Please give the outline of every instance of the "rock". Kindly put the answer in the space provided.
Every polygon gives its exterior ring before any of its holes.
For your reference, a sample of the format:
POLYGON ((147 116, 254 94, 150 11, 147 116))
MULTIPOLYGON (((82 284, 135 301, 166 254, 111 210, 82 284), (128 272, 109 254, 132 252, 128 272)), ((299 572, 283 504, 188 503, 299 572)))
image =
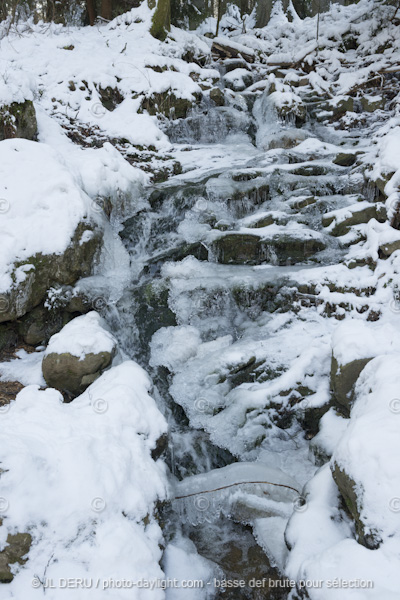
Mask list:
POLYGON ((333 163, 339 166, 343 166, 346 167, 351 166, 356 162, 357 156, 357 155, 350 153, 338 153, 333 161, 333 163))
POLYGON ((52 336, 44 356, 42 366, 43 375, 48 385, 73 396, 80 394, 92 383, 93 383, 110 364, 115 354, 117 345, 114 337, 104 328, 105 323, 97 313, 93 311, 85 315, 75 318, 62 329, 59 334, 52 336))
POLYGON ((254 63, 255 59, 255 55, 254 50, 245 46, 238 44, 227 39, 219 38, 215 38, 212 45, 211 52, 218 58, 227 59, 236 58, 240 56, 248 63, 254 63))
MULTIPOLYGON (((28 533, 17 533, 12 535, 10 534, 7 536, 6 545, 0 553, 0 583, 4 584, 9 583, 13 580, 14 576, 10 567, 16 563, 22 565, 26 563, 27 558, 25 558, 29 551, 32 543, 32 536, 28 533)), ((0 527, 3 525, 2 520, 0 520, 0 527)))
POLYGON ((325 246, 324 242, 318 238, 306 239, 285 234, 273 236, 269 239, 262 239, 256 235, 237 233, 230 233, 217 239, 213 244, 214 251, 218 262, 225 264, 246 264, 255 265, 263 263, 269 263, 281 265, 300 262, 305 260, 317 252, 323 250, 325 246))
POLYGON ((223 91, 219 88, 212 88, 210 92, 210 98, 216 105, 217 106, 224 106, 225 104, 225 97, 223 91))
POLYGON ((141 106, 142 110, 146 110, 151 115, 162 114, 168 118, 173 119, 177 119, 186 118, 189 111, 200 98, 200 94, 197 94, 196 100, 189 100, 186 98, 178 98, 170 89, 160 93, 154 93, 147 97, 143 97, 141 106))
POLYGON ((27 100, 23 103, 19 103, 15 102, 8 106, 0 107, 0 141, 12 138, 24 138, 30 140, 35 140, 37 135, 37 123, 35 109, 31 100, 27 100))
POLYGON ((364 111, 370 113, 375 111, 379 109, 384 109, 385 105, 385 99, 380 96, 361 96, 361 104, 364 111))
POLYGON ((363 358, 354 360, 341 366, 334 355, 332 355, 331 368, 331 387, 336 405, 339 409, 347 415, 349 415, 351 406, 354 399, 354 386, 361 372, 366 365, 372 358, 363 358))
POLYGON ((354 109, 354 101, 352 97, 348 96, 344 97, 338 101, 332 101, 329 103, 329 107, 332 111, 334 116, 337 117, 343 116, 347 112, 352 112, 354 109))
POLYGON ((63 254, 46 254, 39 253, 23 261, 18 261, 14 265, 12 278, 14 282, 9 290, 1 295, 3 308, 0 312, 0 322, 14 320, 24 315, 42 302, 48 289, 56 284, 65 285, 73 284, 80 278, 90 274, 94 257, 100 246, 101 240, 101 232, 93 225, 86 223, 80 223, 77 228, 70 244, 63 254), (17 275, 22 271, 25 273, 25 279, 18 281, 21 277, 17 275))
POLYGON ((302 142, 307 138, 307 134, 300 129, 286 129, 281 132, 275 135, 271 139, 268 144, 268 149, 280 148, 287 149, 293 148, 302 142))
POLYGON ((355 524, 356 533, 358 542, 367 548, 373 550, 378 548, 381 541, 377 533, 373 531, 366 533, 364 529, 364 525, 361 518, 362 508, 361 502, 362 494, 362 486, 358 484, 342 469, 334 462, 331 467, 333 478, 344 500, 347 509, 355 524))
POLYGON ((361 202, 350 206, 346 209, 341 209, 328 213, 322 217, 322 223, 324 227, 328 227, 332 225, 330 233, 336 237, 344 235, 349 231, 351 226, 367 223, 372 219, 375 219, 381 222, 384 222, 386 218, 385 212, 380 204, 376 203, 372 204, 365 202, 361 202))
POLYGON ((297 125, 305 123, 307 113, 305 105, 299 96, 284 92, 274 91, 268 96, 274 105, 279 117, 283 120, 294 118, 297 125))
POLYGON ((379 247, 379 258, 383 258, 384 259, 390 257, 395 251, 400 250, 400 240, 395 240, 395 241, 383 244, 379 247))
POLYGON ((168 300, 169 291, 165 282, 155 281, 152 283, 148 283, 135 290, 134 294, 134 298, 136 306, 136 311, 135 315, 138 326, 140 338, 144 347, 147 347, 154 333, 162 327, 177 326, 176 316, 169 307, 168 300))
POLYGON ((40 344, 45 344, 49 341, 50 337, 60 331, 65 324, 72 319, 72 315, 66 311, 54 310, 50 310, 42 306, 38 306, 26 314, 22 319, 18 321, 18 332, 26 344, 33 346, 40 344))

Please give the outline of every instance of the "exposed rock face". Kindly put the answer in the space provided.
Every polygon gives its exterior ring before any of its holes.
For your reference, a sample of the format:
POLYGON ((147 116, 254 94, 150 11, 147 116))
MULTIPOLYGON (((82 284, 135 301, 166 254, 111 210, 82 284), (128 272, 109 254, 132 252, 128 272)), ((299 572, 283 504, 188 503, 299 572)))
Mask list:
MULTIPOLYGON (((17 533, 12 535, 8 535, 5 548, 0 553, 0 584, 9 583, 13 580, 14 576, 10 567, 16 563, 23 565, 26 561, 25 557, 29 551, 33 539, 29 533, 17 533)), ((0 520, 0 528, 2 524, 2 520, 0 520)))
POLYGON ((364 525, 361 518, 362 504, 362 495, 361 486, 356 484, 356 482, 342 469, 334 462, 331 468, 333 477, 343 498, 348 511, 354 520, 356 529, 357 541, 361 544, 370 549, 374 549, 378 548, 380 544, 380 540, 376 532, 366 533, 364 529, 364 525))
POLYGON ((31 100, 27 100, 23 103, 19 103, 15 102, 8 106, 0 107, 0 141, 12 138, 25 138, 29 140, 35 140, 37 133, 37 123, 35 110, 31 100))
POLYGON ((380 204, 375 203, 373 204, 360 203, 360 206, 354 205, 348 208, 348 215, 340 216, 340 212, 337 214, 329 213, 322 218, 322 224, 326 227, 334 223, 330 233, 336 237, 344 235, 349 231, 351 226, 367 223, 372 219, 375 219, 382 222, 386 219, 386 215, 380 204))
POLYGON ((236 233, 232 233, 215 240, 214 247, 218 262, 225 264, 259 264, 262 262, 282 265, 288 262, 293 263, 300 262, 308 258, 325 247, 323 241, 319 239, 310 239, 308 240, 297 237, 292 237, 288 234, 280 235, 267 240, 264 240, 256 235, 236 233))
POLYGON ((155 93, 148 97, 142 99, 142 109, 147 110, 150 115, 162 114, 168 118, 175 119, 185 118, 192 107, 196 103, 185 98, 179 98, 170 90, 166 91, 161 93, 155 93))
POLYGON ((46 255, 39 253, 24 261, 15 263, 13 277, 14 283, 9 291, 0 295, 0 322, 14 320, 22 316, 35 307, 44 299, 46 292, 53 284, 74 284, 80 277, 89 275, 91 270, 94 257, 100 245, 101 237, 100 231, 95 229, 92 225, 81 223, 77 228, 69 246, 63 254, 50 254, 46 255), (24 271, 25 277, 22 282, 16 271, 24 271))
POLYGON ((349 414, 352 402, 354 398, 353 389, 354 391, 354 386, 362 370, 371 359, 371 358, 356 359, 344 365, 339 365, 335 356, 332 356, 331 369, 331 387, 336 405, 347 414, 349 414))
POLYGON ((369 112, 374 112, 379 109, 384 109, 385 105, 385 99, 380 96, 361 96, 361 104, 364 111, 369 112))

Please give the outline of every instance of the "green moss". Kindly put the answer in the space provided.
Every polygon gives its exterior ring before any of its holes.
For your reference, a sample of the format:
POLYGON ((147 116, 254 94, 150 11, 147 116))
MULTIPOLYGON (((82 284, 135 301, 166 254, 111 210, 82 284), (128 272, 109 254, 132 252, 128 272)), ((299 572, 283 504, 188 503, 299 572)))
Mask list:
POLYGON ((155 0, 148 0, 149 8, 153 9, 156 5, 156 9, 152 19, 152 25, 150 31, 151 35, 156 38, 162 41, 166 38, 167 35, 170 30, 171 20, 171 15, 170 0, 157 0, 157 4, 155 0))

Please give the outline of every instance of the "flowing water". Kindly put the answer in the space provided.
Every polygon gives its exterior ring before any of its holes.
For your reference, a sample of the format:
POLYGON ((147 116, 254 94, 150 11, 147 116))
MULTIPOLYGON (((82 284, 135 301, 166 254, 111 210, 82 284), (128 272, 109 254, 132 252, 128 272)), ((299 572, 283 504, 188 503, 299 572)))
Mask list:
MULTIPOLYGON (((344 252, 335 239, 322 231, 321 213, 349 204, 360 187, 360 180, 323 158, 310 160, 294 148, 278 148, 281 138, 301 140, 322 134, 310 117, 300 130, 291 121, 281 122, 264 95, 232 94, 230 106, 214 107, 207 103, 194 109, 187 119, 164 123, 177 159, 182 163, 184 172, 146 190, 125 222, 113 224, 130 256, 130 265, 124 264, 130 279, 118 282, 118 291, 110 290, 113 308, 107 310, 107 318, 126 355, 137 361, 150 373, 154 383, 154 395, 169 424, 169 436, 164 455, 172 476, 178 480, 244 460, 257 460, 262 455, 269 465, 297 475, 302 484, 315 467, 308 460, 307 426, 291 408, 275 406, 268 412, 250 406, 241 421, 226 399, 242 392, 244 404, 246 391, 273 379, 286 368, 278 353, 290 353, 290 343, 284 336, 279 340, 280 326, 284 331, 295 302, 293 282, 299 274, 316 266, 338 263, 344 252), (224 374, 207 362, 218 352, 224 357, 228 348, 236 348, 227 359, 224 374), (275 226, 273 239, 254 238, 249 232, 275 226), (200 358, 194 366, 190 362, 192 337, 195 350, 201 348, 200 358), (164 327, 177 327, 171 351, 165 350, 171 340, 171 329, 152 336, 164 327), (277 347, 275 359, 267 362, 266 355, 277 347)), ((163 509, 162 518, 167 542, 179 533, 192 540, 200 554, 217 564, 225 579, 279 578, 279 573, 256 542, 248 525, 229 519, 220 506, 216 518, 204 518, 173 508, 173 503, 163 509)), ((247 589, 205 592, 204 597, 285 599, 287 592, 274 588, 259 590, 247 589)), ((119 268, 123 255, 121 248, 119 257, 111 257, 119 268)), ((119 245, 114 243, 108 251, 112 254, 119 245)))

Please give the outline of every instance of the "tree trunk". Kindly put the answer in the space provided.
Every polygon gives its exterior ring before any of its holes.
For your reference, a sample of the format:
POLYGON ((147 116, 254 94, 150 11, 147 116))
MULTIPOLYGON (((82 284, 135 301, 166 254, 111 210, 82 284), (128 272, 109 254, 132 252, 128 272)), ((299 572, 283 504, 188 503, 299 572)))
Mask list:
POLYGON ((101 5, 101 16, 105 19, 109 21, 112 20, 112 0, 102 0, 101 5))
POLYGON ((150 8, 154 8, 156 5, 156 9, 152 21, 152 26, 150 32, 154 37, 163 41, 166 37, 171 25, 171 7, 170 0, 157 0, 156 4, 154 0, 148 0, 148 4, 150 8))
POLYGON ((90 26, 93 26, 96 18, 95 1, 96 0, 86 0, 86 5, 88 16, 90 26))

